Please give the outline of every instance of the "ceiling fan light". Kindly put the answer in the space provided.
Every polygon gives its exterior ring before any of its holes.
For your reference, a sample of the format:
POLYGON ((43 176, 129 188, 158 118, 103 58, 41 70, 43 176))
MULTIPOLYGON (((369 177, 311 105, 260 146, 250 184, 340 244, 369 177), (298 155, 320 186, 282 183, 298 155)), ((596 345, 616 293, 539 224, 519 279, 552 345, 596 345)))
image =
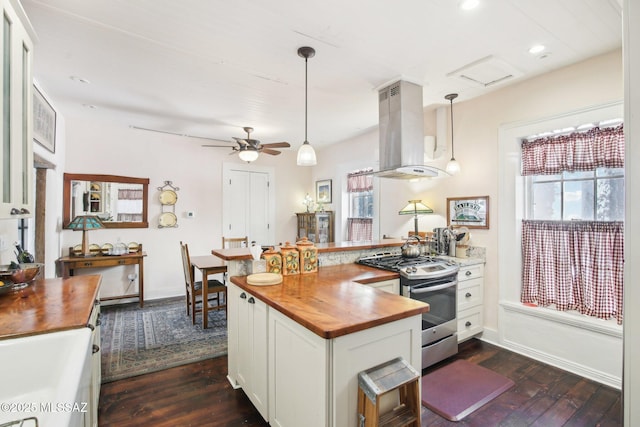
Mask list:
POLYGON ((249 162, 255 161, 258 157, 258 152, 253 150, 242 150, 244 151, 240 151, 239 156, 240 159, 244 161, 249 162))
POLYGON ((302 145, 298 150, 297 155, 297 166, 313 166, 317 164, 317 160, 315 151, 308 141, 305 141, 302 145))

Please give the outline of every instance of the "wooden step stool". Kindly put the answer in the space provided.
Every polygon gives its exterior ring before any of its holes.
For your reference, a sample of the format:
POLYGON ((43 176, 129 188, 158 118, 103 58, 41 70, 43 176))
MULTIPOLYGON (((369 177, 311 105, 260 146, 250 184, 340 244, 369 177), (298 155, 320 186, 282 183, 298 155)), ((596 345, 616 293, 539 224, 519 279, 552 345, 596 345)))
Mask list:
POLYGON ((358 409, 359 427, 406 426, 421 427, 421 406, 419 394, 419 384, 420 374, 409 364, 403 358, 399 357, 359 373, 358 378, 359 387, 358 394, 358 409), (379 414, 381 396, 398 389, 399 397, 399 405, 392 410, 384 414, 379 414))

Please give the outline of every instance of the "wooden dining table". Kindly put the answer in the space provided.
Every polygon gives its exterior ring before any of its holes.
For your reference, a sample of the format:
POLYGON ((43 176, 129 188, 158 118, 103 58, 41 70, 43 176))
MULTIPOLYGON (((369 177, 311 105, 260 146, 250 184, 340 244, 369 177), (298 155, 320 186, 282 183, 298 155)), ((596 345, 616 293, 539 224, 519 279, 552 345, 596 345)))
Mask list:
POLYGON ((223 274, 227 272, 227 264, 220 258, 213 255, 204 255, 202 256, 196 256, 190 257, 191 269, 192 267, 192 273, 197 269, 201 272, 202 278, 202 299, 203 303, 202 306, 203 328, 208 328, 208 276, 210 275, 223 273, 223 274))

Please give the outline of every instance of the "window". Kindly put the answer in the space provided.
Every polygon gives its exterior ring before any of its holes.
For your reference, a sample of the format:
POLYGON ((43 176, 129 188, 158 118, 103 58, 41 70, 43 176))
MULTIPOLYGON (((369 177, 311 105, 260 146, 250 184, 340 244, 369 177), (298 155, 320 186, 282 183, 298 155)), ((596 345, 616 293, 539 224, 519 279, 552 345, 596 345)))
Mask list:
POLYGON ((624 133, 622 125, 603 129, 596 127, 588 131, 552 137, 540 138, 522 143, 522 175, 527 177, 528 198, 527 217, 522 223, 522 280, 521 303, 545 306, 554 305, 557 310, 576 310, 583 314, 603 319, 615 318, 618 324, 622 323, 624 243, 624 133))
POLYGON ((527 218, 538 220, 552 220, 567 221, 571 220, 600 221, 624 221, 624 168, 598 168, 594 171, 564 172, 554 175, 535 175, 529 177, 530 210, 527 218))
POLYGON ((373 177, 371 173, 374 169, 370 168, 368 169, 355 171, 348 174, 347 181, 347 191, 349 199, 349 216, 347 219, 347 241, 363 241, 372 240, 373 210, 373 177))

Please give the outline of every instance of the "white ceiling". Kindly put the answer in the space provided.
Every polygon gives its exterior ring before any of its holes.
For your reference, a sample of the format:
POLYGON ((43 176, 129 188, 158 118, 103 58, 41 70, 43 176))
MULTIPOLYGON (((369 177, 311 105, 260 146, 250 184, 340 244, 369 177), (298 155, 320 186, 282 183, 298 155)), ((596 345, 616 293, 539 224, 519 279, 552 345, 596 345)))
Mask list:
POLYGON ((461 10, 455 0, 21 0, 38 37, 33 76, 63 115, 88 115, 122 124, 231 141, 231 136, 244 136, 242 126, 255 127, 254 137, 265 143, 288 140, 295 150, 304 139, 304 59, 296 54, 300 45, 316 48, 316 56, 308 61, 309 142, 318 146, 347 139, 378 126, 377 90, 396 80, 405 79, 424 86, 424 105, 449 104, 443 97, 452 91, 461 94, 455 102, 461 102, 527 78, 621 47, 622 41, 621 0, 480 0, 480 6, 472 11, 461 10), (491 80, 485 73, 498 65, 517 76, 487 87, 459 77, 454 72, 480 60, 483 69, 462 71, 491 80), (531 55, 527 50, 538 42, 548 48, 543 54, 531 55), (89 81, 82 83, 71 76, 89 81))

